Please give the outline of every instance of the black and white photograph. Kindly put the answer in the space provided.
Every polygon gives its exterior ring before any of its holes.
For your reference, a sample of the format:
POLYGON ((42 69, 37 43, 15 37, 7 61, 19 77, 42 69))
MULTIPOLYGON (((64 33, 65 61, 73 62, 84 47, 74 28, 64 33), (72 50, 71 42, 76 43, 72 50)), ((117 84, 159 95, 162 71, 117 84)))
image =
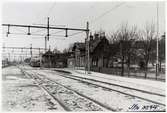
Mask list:
POLYGON ((53 0, 45 1, 44 0, 32 1, 25 0, 7 1, 3 0, 1 4, 1 62, 1 112, 81 112, 133 112, 166 112, 166 57, 165 53, 166 33, 166 6, 167 2, 165 0, 159 1, 130 1, 126 0, 112 1, 106 1, 96 0, 84 1, 80 0, 68 1, 53 0))

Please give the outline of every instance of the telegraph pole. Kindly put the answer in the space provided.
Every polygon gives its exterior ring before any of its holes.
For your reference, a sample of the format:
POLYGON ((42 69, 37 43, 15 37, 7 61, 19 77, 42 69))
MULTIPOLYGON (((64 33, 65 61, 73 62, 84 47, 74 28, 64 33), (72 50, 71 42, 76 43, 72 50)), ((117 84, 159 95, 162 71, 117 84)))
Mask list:
MULTIPOLYGON (((23 59, 24 59, 23 55, 21 55, 21 63, 23 63, 23 59)), ((21 50, 21 54, 23 54, 23 47, 21 50)))
POLYGON ((158 15, 159 10, 158 7, 159 9, 158 2, 157 3, 157 49, 156 47, 157 51, 156 59, 157 57, 156 62, 156 80, 159 74, 159 63, 158 65, 159 61, 158 62, 159 58, 158 59, 159 55, 158 51, 159 53, 158 48, 159 43, 158 45, 159 37, 159 13, 158 15))
MULTIPOLYGON (((51 68, 51 54, 49 52, 48 56, 49 54, 49 68, 51 68)), ((51 51, 50 48, 50 44, 49 47, 49 51, 51 51)))
POLYGON ((40 64, 40 68, 42 65, 41 61, 42 59, 42 55, 40 53, 40 49, 39 47, 39 52, 40 64))
POLYGON ((40 47, 39 49, 39 58, 40 56, 40 47))
POLYGON ((47 19, 47 36, 45 36, 45 53, 47 49, 47 42, 49 39, 49 16, 47 19))
POLYGON ((47 19, 47 35, 49 41, 49 16, 47 19))
POLYGON ((47 36, 45 36, 45 53, 47 49, 47 36))
POLYGON ((32 43, 30 47, 30 52, 31 58, 32 60, 32 43))
POLYGON ((8 53, 9 57, 9 60, 8 60, 10 63, 10 53, 8 53))
POLYGON ((87 69, 89 75, 90 73, 90 56, 89 43, 89 22, 87 22, 86 27, 87 31, 86 32, 87 46, 87 50, 88 54, 87 52, 88 56, 87 62, 88 66, 88 71, 87 69))

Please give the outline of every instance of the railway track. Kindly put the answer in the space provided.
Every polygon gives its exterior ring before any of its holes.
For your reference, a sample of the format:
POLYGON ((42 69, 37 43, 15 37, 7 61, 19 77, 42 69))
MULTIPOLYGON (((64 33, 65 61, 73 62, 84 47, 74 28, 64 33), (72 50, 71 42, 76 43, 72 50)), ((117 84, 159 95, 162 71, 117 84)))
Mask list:
POLYGON ((29 73, 21 69, 21 71, 25 74, 29 76, 33 79, 34 79, 37 84, 58 102, 64 109, 64 110, 69 111, 116 111, 116 110, 95 100, 91 98, 86 96, 87 95, 82 94, 75 90, 63 85, 44 76, 40 74, 36 73, 29 73))
MULTIPOLYGON (((92 81, 100 83, 102 83, 113 86, 118 86, 119 87, 128 89, 138 91, 149 94, 154 95, 165 97, 165 94, 163 94, 156 92, 149 91, 141 89, 139 89, 132 87, 128 86, 130 87, 127 86, 115 83, 108 82, 102 81, 96 79, 88 78, 80 76, 76 76, 71 74, 70 73, 70 78, 71 76, 74 77, 78 78, 92 81)), ((59 71, 57 72, 62 73, 68 76, 69 74, 65 73, 67 72, 63 73, 63 71, 57 70, 54 71, 59 71)), ((102 77, 97 77, 99 78, 104 78, 102 77)), ((91 76, 93 76, 92 74, 91 76)), ((94 76, 96 77, 98 76, 94 76)), ((121 82, 123 82, 122 80, 121 82)))
MULTIPOLYGON (((134 84, 133 82, 131 82, 125 81, 127 82, 124 81, 111 78, 101 77, 103 76, 99 77, 101 76, 92 75, 88 75, 89 77, 93 77, 91 76, 96 77, 101 79, 110 80, 111 80, 110 84, 112 81, 117 81, 121 83, 121 82, 126 83, 127 83, 130 85, 127 87, 135 90, 139 90, 140 92, 140 89, 135 88, 137 87, 132 87, 130 84, 134 84)), ((156 95, 165 96, 165 90, 159 89, 157 90, 159 91, 155 91, 149 90, 150 91, 144 90, 142 89, 141 91, 143 92, 155 94, 156 95), (163 94, 161 93, 158 92, 163 92, 163 94)), ((158 89, 156 87, 150 86, 148 86, 152 89, 158 89)), ((76 71, 75 70, 76 73, 84 75, 83 74, 83 73, 76 71)), ((136 82, 135 84, 138 85, 140 85, 141 87, 141 85, 145 87, 145 85, 140 84, 136 84, 136 82)), ((122 87, 122 86, 125 87, 127 86, 119 84, 118 85, 122 87)), ((111 84, 113 85, 117 85, 117 83, 115 84, 111 84)), ((61 71, 64 72, 61 70, 62 71, 58 70, 59 71, 61 72, 61 71)), ((106 81, 105 83, 107 83, 106 81)))
MULTIPOLYGON (((76 76, 58 72, 52 71, 54 75, 55 74, 58 75, 62 77, 64 77, 70 79, 71 79, 82 82, 89 84, 91 84, 95 86, 100 87, 105 90, 105 89, 111 91, 109 90, 113 91, 126 95, 133 97, 139 98, 139 99, 150 102, 151 105, 151 103, 153 104, 160 105, 162 107, 163 105, 163 109, 159 110, 161 111, 165 111, 165 104, 160 101, 156 101, 151 99, 140 97, 140 95, 137 95, 139 96, 132 94, 134 93, 130 94, 126 92, 115 89, 114 89, 110 86, 111 87, 107 87, 101 84, 100 86, 98 81, 93 81, 90 79, 76 76)), ((78 91, 73 90, 73 91, 82 96, 82 95, 89 99, 89 100, 93 100, 94 102, 99 104, 101 106, 107 109, 107 110, 116 111, 118 111, 112 107, 111 107, 107 105, 106 107, 106 103, 104 106, 104 104, 84 95, 83 94, 78 92, 78 91)), ((156 94, 148 92, 149 95, 159 96, 165 99, 165 96, 163 95, 156 94)), ((39 74, 39 73, 36 75, 43 77, 40 79, 46 79, 46 78, 45 74, 39 74)), ((61 85, 66 88, 70 90, 71 90, 71 88, 69 89, 68 85, 65 85, 67 86, 61 84, 57 82, 55 83, 58 84, 61 86, 61 85)), ((48 80, 54 82, 54 83, 56 82, 52 80, 48 78, 47 78, 48 80)), ((144 93, 147 93, 147 91, 144 91, 144 93)), ((104 84, 104 83, 100 81, 100 82, 104 84)), ((129 88, 132 90, 133 90, 133 89, 129 88)), ((112 84, 107 84, 110 85, 112 84)), ((136 92, 136 89, 134 89, 135 90, 136 92)), ((124 88, 126 88, 125 86, 124 88)), ((158 109, 157 111, 159 111, 158 109)))
POLYGON ((134 97, 156 104, 164 106, 166 106, 164 102, 163 104, 162 101, 166 102, 165 101, 165 95, 164 95, 157 93, 150 92, 143 90, 127 87, 120 85, 110 83, 96 80, 87 78, 85 77, 81 77, 70 74, 71 75, 63 73, 62 75, 62 72, 55 72, 57 75, 62 76, 66 78, 72 79, 75 80, 82 82, 83 82, 97 86, 102 88, 105 89, 117 92, 123 94, 134 97), (160 100, 158 99, 161 98, 160 100))

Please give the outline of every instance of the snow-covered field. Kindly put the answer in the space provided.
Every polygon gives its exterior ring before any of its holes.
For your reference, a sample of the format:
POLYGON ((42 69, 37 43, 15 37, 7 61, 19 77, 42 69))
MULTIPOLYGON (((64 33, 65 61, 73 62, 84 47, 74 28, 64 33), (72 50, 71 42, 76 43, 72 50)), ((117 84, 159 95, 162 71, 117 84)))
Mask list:
POLYGON ((2 83, 2 110, 5 111, 45 111, 63 111, 63 108, 55 101, 44 92, 36 85, 32 79, 28 78, 22 74, 18 68, 14 67, 8 67, 2 69, 2 74, 3 78, 2 83))

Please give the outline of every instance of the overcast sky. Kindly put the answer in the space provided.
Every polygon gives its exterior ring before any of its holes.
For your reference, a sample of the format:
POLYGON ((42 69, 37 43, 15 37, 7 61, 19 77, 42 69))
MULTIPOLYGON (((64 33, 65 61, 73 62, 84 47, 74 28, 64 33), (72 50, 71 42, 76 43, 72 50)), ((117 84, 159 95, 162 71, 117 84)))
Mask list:
MULTIPOLYGON (((129 26, 136 25, 139 29, 143 29, 146 22, 152 23, 156 23, 156 6, 157 2, 9 2, 3 4, 2 11, 2 23, 11 24, 23 24, 27 25, 40 24, 46 24, 48 15, 50 18, 50 24, 55 25, 65 25, 66 27, 79 28, 86 28, 86 21, 89 21, 90 25, 90 29, 93 33, 98 30, 102 29, 109 33, 113 32, 120 27, 121 24, 127 22, 129 26)), ((3 36, 3 45, 7 46, 18 47, 30 47, 31 42, 33 47, 39 47, 44 48, 44 36, 35 36, 17 35, 11 34, 7 39, 5 33, 3 36)), ((51 37, 48 43, 52 48, 57 47, 61 51, 69 46, 69 44, 78 41, 84 41, 85 37, 85 32, 77 35, 66 38, 62 37, 51 37)), ((165 33, 165 2, 159 2, 159 23, 160 33, 165 33)), ((27 34, 27 29, 20 28, 14 29, 11 28, 10 31, 12 33, 22 33, 27 34)), ((43 30, 43 31, 35 33, 38 34, 46 34, 47 30, 43 30)), ((61 32, 56 35, 64 35, 64 32, 61 32)), ((4 33, 8 30, 3 27, 3 31, 4 33)), ((53 30, 52 30, 51 33, 58 32, 53 30)), ((77 32, 69 32, 69 34, 76 33, 77 32)), ((38 30, 36 29, 31 31, 34 32, 38 30)))

